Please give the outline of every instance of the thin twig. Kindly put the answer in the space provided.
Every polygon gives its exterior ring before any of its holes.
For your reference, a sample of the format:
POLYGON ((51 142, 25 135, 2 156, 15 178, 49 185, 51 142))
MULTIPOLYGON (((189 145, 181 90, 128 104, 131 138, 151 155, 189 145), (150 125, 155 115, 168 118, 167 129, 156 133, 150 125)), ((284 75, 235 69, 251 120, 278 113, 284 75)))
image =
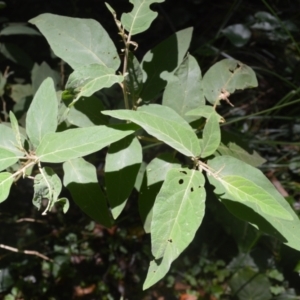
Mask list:
POLYGON ((24 254, 37 256, 45 260, 53 262, 53 260, 46 256, 36 251, 32 250, 20 250, 14 247, 8 246, 9 245, 0 244, 0 248, 10 251, 18 253, 24 253, 24 254))
POLYGON ((31 218, 20 218, 22 219, 18 219, 16 222, 16 223, 27 222, 31 222, 42 223, 46 223, 45 221, 33 219, 31 218))

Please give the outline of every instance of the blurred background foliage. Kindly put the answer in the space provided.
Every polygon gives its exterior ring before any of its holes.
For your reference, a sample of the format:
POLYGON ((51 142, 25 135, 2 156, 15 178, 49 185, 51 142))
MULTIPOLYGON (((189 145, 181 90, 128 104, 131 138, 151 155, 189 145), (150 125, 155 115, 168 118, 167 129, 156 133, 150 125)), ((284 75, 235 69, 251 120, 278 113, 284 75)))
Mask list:
MULTIPOLYGON (((178 299, 182 300, 211 299, 265 300, 272 299, 300 299, 300 254, 230 215, 225 208, 208 193, 210 200, 203 223, 192 244, 174 263, 166 278, 147 291, 142 292, 142 283, 145 277, 151 255, 149 236, 144 233, 137 209, 137 194, 133 193, 125 210, 111 229, 106 229, 89 219, 72 203, 70 211, 65 215, 58 209, 43 217, 32 204, 32 182, 24 179, 15 185, 8 200, 0 206, 0 298, 5 300, 20 299, 178 299)), ((283 196, 287 199, 296 212, 300 212, 300 110, 298 106, 300 102, 300 0, 231 0, 167 0, 163 3, 151 5, 160 14, 147 32, 135 37, 139 46, 136 56, 141 59, 145 52, 176 31, 191 26, 195 29, 190 52, 199 62, 203 73, 215 62, 224 58, 238 59, 252 67, 257 75, 260 87, 231 95, 231 101, 236 107, 221 106, 221 111, 227 122, 222 126, 225 133, 223 143, 233 138, 257 152, 267 160, 261 168, 283 196)), ((93 18, 100 22, 110 34, 120 50, 122 45, 112 18, 102 0, 54 0, 50 1, 30 0, 0 1, 0 72, 1 120, 6 121, 9 110, 13 109, 23 125, 24 115, 32 96, 43 78, 50 75, 55 78, 58 89, 62 89, 67 77, 71 70, 51 52, 44 38, 33 28, 25 24, 29 19, 46 12, 81 18, 93 18)), ((117 106, 121 98, 118 90, 110 89, 100 94, 107 107, 117 106)), ((132 6, 129 1, 106 0, 119 13, 130 11, 132 6)), ((99 164, 99 182, 103 180, 104 151, 91 158, 99 164)), ((158 152, 151 147, 145 153, 145 161, 149 162, 158 152)))

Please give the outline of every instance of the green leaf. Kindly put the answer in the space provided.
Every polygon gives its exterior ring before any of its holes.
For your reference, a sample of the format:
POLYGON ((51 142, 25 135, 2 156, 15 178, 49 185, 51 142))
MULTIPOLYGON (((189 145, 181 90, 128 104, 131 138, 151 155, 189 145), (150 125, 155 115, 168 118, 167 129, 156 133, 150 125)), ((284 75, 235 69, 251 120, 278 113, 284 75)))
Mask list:
POLYGON ((54 172, 52 168, 48 167, 45 167, 40 170, 41 173, 35 176, 34 181, 34 192, 33 203, 39 210, 41 207, 43 199, 48 199, 48 203, 46 208, 42 214, 46 215, 49 210, 50 212, 52 208, 57 201, 62 188, 62 184, 60 178, 54 172))
POLYGON ((7 35, 40 35, 40 33, 34 29, 24 25, 20 24, 11 23, 0 31, 0 35, 2 36, 7 35))
POLYGON ((141 65, 143 72, 143 79, 144 85, 140 96, 143 101, 147 102, 154 98, 167 84, 172 75, 182 61, 189 47, 192 38, 193 28, 190 27, 177 32, 162 42, 154 48, 148 51, 143 58, 141 65))
POLYGON ((4 172, 0 173, 0 203, 7 199, 8 196, 10 191, 11 186, 14 180, 12 174, 7 172, 4 172))
POLYGON ((0 149, 0 171, 1 171, 14 164, 18 161, 18 157, 12 152, 8 150, 1 148, 0 149))
POLYGON ((100 112, 105 109, 101 100, 95 96, 84 98, 77 101, 74 105, 70 107, 69 112, 67 116, 67 120, 72 124, 79 127, 86 127, 96 125, 103 125, 108 124, 108 117, 103 115, 100 112))
POLYGON ((138 128, 132 124, 123 124, 112 127, 104 126, 106 125, 71 129, 62 132, 46 134, 41 143, 36 150, 36 155, 38 156, 39 160, 43 162, 58 163, 90 154, 99 150, 133 133, 138 128))
POLYGON ((187 112, 186 115, 188 116, 192 116, 203 117, 207 119, 213 114, 216 114, 218 117, 218 122, 221 123, 225 122, 224 118, 216 112, 216 111, 213 106, 207 105, 200 105, 200 106, 194 109, 187 112))
POLYGON ((27 134, 30 140, 34 147, 37 147, 41 142, 41 141, 46 134, 55 132, 57 127, 58 103, 53 81, 51 78, 47 78, 41 85, 34 97, 27 113, 26 120, 26 128, 27 134))
POLYGON ((230 59, 225 59, 218 62, 211 67, 206 73, 203 78, 203 82, 204 94, 206 98, 210 103, 214 105, 218 105, 221 100, 225 100, 231 94, 238 90, 257 87, 258 83, 254 72, 251 68, 244 64, 238 61, 230 59))
POLYGON ((197 62, 195 58, 188 54, 179 67, 169 81, 165 89, 163 96, 163 100, 162 104, 169 107, 173 109, 182 117, 190 123, 198 118, 191 115, 187 116, 186 113, 191 110, 205 104, 204 95, 202 89, 202 81, 201 71, 197 62))
POLYGON ((30 23, 36 25, 41 32, 46 38, 55 54, 65 61, 74 69, 87 65, 94 64, 104 65, 115 70, 119 69, 120 63, 119 56, 116 47, 103 27, 97 22, 91 19, 81 19, 62 16, 46 13, 29 20, 30 23))
MULTIPOLYGON (((14 131, 9 127, 3 124, 0 124, 0 130, 1 134, 0 143, 0 148, 6 149, 7 150, 15 154, 16 156, 23 157, 25 153, 18 147, 19 142, 17 140, 14 131)), ((22 140, 22 145, 24 141, 24 139, 23 135, 21 138, 22 140)))
POLYGON ((138 172, 134 186, 137 191, 140 192, 143 180, 147 165, 145 162, 142 162, 140 166, 140 168, 138 172))
POLYGON ((164 0, 130 0, 130 1, 134 6, 132 11, 128 13, 123 13, 121 17, 121 23, 131 36, 146 31, 150 26, 153 20, 157 17, 157 13, 152 11, 149 6, 153 3, 160 3, 166 1, 164 0))
POLYGON ((130 100, 131 98, 131 103, 136 104, 139 98, 139 96, 143 86, 143 75, 142 70, 139 63, 137 59, 133 54, 132 52, 129 53, 128 62, 128 68, 127 70, 128 74, 125 78, 125 81, 129 92, 128 96, 130 100))
POLYGON ((168 173, 161 189, 154 203, 153 216, 151 226, 152 253, 155 258, 157 266, 156 270, 149 268, 146 280, 144 284, 144 289, 152 285, 163 277, 169 269, 171 264, 193 240, 195 234, 201 223, 204 216, 205 204, 205 199, 206 193, 204 187, 205 179, 202 173, 196 170, 182 169, 171 169, 168 173), (163 258, 161 263, 157 262, 159 258, 163 258))
POLYGON ((32 68, 33 64, 33 62, 30 56, 22 49, 23 45, 21 47, 14 43, 5 42, 5 43, 1 42, 0 52, 1 54, 8 59, 14 62, 14 63, 26 68, 29 72, 32 68))
POLYGON ((220 177, 223 173, 230 176, 233 175, 243 177, 249 181, 254 185, 259 186, 262 190, 263 195, 267 194, 267 199, 264 196, 255 203, 247 201, 234 200, 217 179, 212 176, 208 176, 209 182, 216 187, 215 193, 218 194, 222 201, 226 206, 229 211, 239 218, 257 226, 262 231, 274 236, 294 249, 300 250, 300 238, 298 232, 300 229, 300 222, 298 217, 287 202, 279 193, 267 178, 257 169, 252 167, 241 161, 229 156, 219 156, 208 162, 209 166, 216 170, 220 170, 220 177), (266 209, 269 207, 271 211, 266 213, 262 211, 261 206, 262 206, 266 209), (265 204, 265 200, 272 198, 273 202, 268 205, 265 204), (274 216, 278 210, 278 216, 274 216), (283 215, 287 219, 282 219, 283 215), (262 201, 262 203, 256 203, 262 201))
POLYGON ((22 137, 20 131, 19 127, 18 122, 13 112, 11 110, 9 114, 12 129, 15 135, 16 141, 17 141, 17 145, 19 149, 23 149, 23 145, 24 137, 22 137))
POLYGON ((256 151, 252 150, 253 153, 250 153, 243 148, 239 145, 238 145, 234 142, 229 142, 226 147, 222 142, 219 146, 216 153, 215 154, 223 155, 228 155, 236 158, 254 167, 257 167, 261 165, 267 161, 259 155, 256 151))
MULTIPOLYGON (((13 100, 14 102, 18 103, 22 100, 28 96, 34 95, 33 94, 32 84, 11 84, 11 92, 10 96, 13 100)), ((14 108, 14 112, 16 112, 15 110, 15 106, 14 108)))
POLYGON ((57 87, 60 83, 60 74, 56 71, 50 68, 50 67, 46 62, 42 62, 39 66, 37 63, 35 63, 31 72, 31 78, 33 93, 36 93, 43 81, 49 77, 52 78, 55 87, 57 87))
POLYGON ((188 123, 173 110, 168 107, 155 104, 151 104, 145 106, 139 107, 137 111, 124 110, 106 111, 102 112, 103 114, 108 115, 121 120, 129 120, 143 127, 147 132, 170 146, 185 155, 194 157, 200 154, 200 146, 196 135, 188 123))
POLYGON ((56 202, 56 204, 57 204, 61 205, 64 213, 67 213, 70 207, 70 204, 68 199, 64 197, 63 198, 59 198, 56 202))
POLYGON ((80 98, 85 96, 88 97, 103 88, 107 88, 112 86, 113 84, 122 82, 124 78, 120 75, 116 75, 114 69, 109 68, 104 65, 94 64, 86 65, 78 68, 70 75, 66 85, 66 89, 70 90, 72 93, 76 93, 76 98, 72 101, 75 102, 80 98))
POLYGON ((78 158, 66 162, 63 164, 64 176, 63 182, 65 187, 67 187, 71 193, 73 199, 83 212, 96 221, 102 224, 107 227, 111 227, 111 220, 105 197, 98 183, 96 168, 91 164, 87 162, 82 158, 78 158))
POLYGON ((147 165, 145 174, 140 191, 139 198, 139 210, 141 218, 143 222, 145 232, 150 234, 150 228, 152 219, 154 202, 156 197, 159 192, 169 170, 173 168, 181 168, 178 160, 174 158, 174 155, 167 153, 163 153, 155 158, 147 165))
POLYGON ((135 183, 137 175, 139 171, 142 160, 142 149, 140 143, 136 137, 132 135, 130 135, 110 145, 106 158, 105 169, 105 180, 106 190, 113 217, 115 219, 119 216, 126 204, 127 199, 130 195, 135 183))
POLYGON ((247 26, 243 24, 233 24, 235 25, 231 25, 222 30, 222 32, 230 41, 233 45, 237 47, 241 47, 245 45, 250 40, 251 36, 251 32, 247 26))
POLYGON ((248 267, 237 271, 232 277, 229 282, 229 285, 231 289, 233 294, 237 296, 239 300, 249 300, 247 299, 256 300, 262 300, 260 299, 268 300, 273 299, 272 295, 270 291, 271 284, 266 275, 260 274, 248 267))
POLYGON ((205 126, 203 132, 202 140, 200 142, 201 152, 200 157, 204 158, 209 156, 213 154, 216 150, 220 144, 221 138, 221 132, 219 122, 220 118, 218 114, 217 114, 214 109, 212 112, 207 118, 205 126))
POLYGON ((216 188, 215 193, 226 199, 239 202, 251 208, 255 208, 255 211, 268 219, 274 217, 285 220, 292 220, 293 218, 289 210, 288 210, 279 202, 285 201, 276 189, 262 173, 261 171, 241 161, 229 156, 219 156, 221 157, 216 157, 208 162, 209 167, 213 169, 215 173, 209 176, 209 180, 216 188))

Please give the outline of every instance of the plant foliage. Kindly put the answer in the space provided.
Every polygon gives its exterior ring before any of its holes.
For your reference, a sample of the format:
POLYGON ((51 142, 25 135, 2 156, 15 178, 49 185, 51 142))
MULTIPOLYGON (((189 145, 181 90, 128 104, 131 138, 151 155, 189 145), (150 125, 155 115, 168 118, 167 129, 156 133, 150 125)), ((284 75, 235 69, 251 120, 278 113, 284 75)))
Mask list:
MULTIPOLYGON (((203 76, 196 59, 187 52, 190 44, 193 28, 188 28, 177 32, 146 53, 140 62, 135 56, 138 46, 132 37, 147 30, 157 14, 150 9, 150 5, 165 0, 131 0, 133 11, 123 14, 119 20, 114 10, 108 5, 124 43, 123 55, 119 57, 119 52, 108 34, 96 20, 72 18, 50 14, 42 14, 30 20, 46 38, 54 53, 68 64, 73 70, 68 79, 64 91, 57 91, 52 75, 48 76, 39 86, 27 111, 25 127, 20 126, 15 116, 11 111, 9 123, 0 124, 0 202, 8 197, 12 184, 24 176, 33 179, 33 204, 46 215, 58 202, 66 213, 69 207, 69 200, 60 196, 63 185, 69 190, 73 200, 88 216, 107 227, 111 226, 125 208, 126 203, 134 188, 139 191, 139 208, 145 231, 151 233, 152 259, 144 285, 145 290, 166 276, 172 263, 192 241, 205 216, 205 207, 210 201, 208 192, 213 186, 213 192, 219 201, 234 215, 260 230, 274 236, 292 248, 300 250, 299 230, 300 222, 298 217, 261 171, 256 168, 263 160, 257 155, 252 155, 234 143, 228 144, 222 143, 223 132, 220 127, 225 121, 218 110, 221 102, 232 105, 229 98, 235 91, 257 87, 257 79, 251 67, 233 59, 224 59, 211 66, 203 76), (116 108, 112 109, 98 98, 100 90, 117 85, 122 89, 125 109, 116 108), (98 184, 97 169, 90 156, 109 146, 105 160, 105 184, 98 184), (163 152, 150 159, 146 156, 148 147, 158 147, 163 152), (63 174, 57 171, 57 166, 52 164, 62 164, 63 174), (122 60, 123 71, 118 72, 122 60), (162 102, 157 101, 162 94, 162 102)), ((237 284, 234 276, 231 282, 234 290, 237 284)), ((229 35, 234 28, 228 28, 224 33, 229 35)))

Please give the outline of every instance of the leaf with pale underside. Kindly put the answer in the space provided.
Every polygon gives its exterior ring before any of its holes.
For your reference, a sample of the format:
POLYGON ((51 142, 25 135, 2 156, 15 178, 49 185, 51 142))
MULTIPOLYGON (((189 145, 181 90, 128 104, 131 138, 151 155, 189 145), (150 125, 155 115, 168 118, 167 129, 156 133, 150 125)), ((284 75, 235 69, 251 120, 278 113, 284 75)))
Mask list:
MULTIPOLYGON (((0 131, 1 135, 0 142, 0 148, 6 149, 7 150, 13 153, 17 156, 23 157, 25 153, 18 147, 19 143, 13 130, 13 129, 3 124, 0 124, 0 131)), ((24 138, 25 137, 21 136, 21 141, 23 145, 24 139, 24 138)))
POLYGON ((32 101, 26 116, 26 131, 29 138, 34 147, 38 146, 45 135, 49 133, 54 133, 57 127, 58 105, 57 97, 52 78, 49 77, 41 84, 32 101))
POLYGON ((205 100, 203 92, 202 83, 202 77, 200 68, 195 58, 191 55, 187 55, 183 61, 169 81, 165 89, 163 96, 163 100, 162 104, 169 107, 173 109, 181 116, 190 123, 191 122, 197 119, 197 116, 187 115, 186 113, 191 110, 205 104, 205 100))
POLYGON ((1 171, 14 164, 18 161, 18 157, 12 152, 3 148, 0 148, 0 171, 1 171))
POLYGON ((9 114, 11 125, 11 127, 15 135, 16 141, 17 141, 17 145, 19 149, 23 149, 23 145, 24 137, 22 137, 16 116, 14 114, 11 110, 9 114))
POLYGON ((120 75, 116 75, 114 69, 109 68, 103 65, 94 64, 83 66, 77 69, 70 75, 66 85, 66 89, 77 95, 73 101, 73 103, 77 101, 80 97, 88 97, 95 93, 103 88, 107 88, 111 86, 116 83, 120 83, 123 81, 124 77, 120 75))
POLYGON ((0 203, 7 199, 8 196, 10 191, 11 186, 14 180, 12 174, 8 172, 4 172, 0 173, 0 203))
POLYGON ((58 163, 90 154, 99 150, 133 133, 137 128, 137 126, 133 124, 119 124, 121 125, 109 126, 104 125, 80 128, 71 129, 61 132, 47 134, 42 141, 36 150, 36 155, 38 156, 39 160, 43 162, 58 163))
POLYGON ((160 3, 166 1, 164 0, 130 0, 130 1, 134 6, 131 12, 127 13, 123 13, 121 17, 121 22, 124 27, 129 33, 132 36, 139 33, 143 32, 149 28, 152 22, 157 16, 157 12, 155 12, 150 9, 150 5, 154 3, 160 3))
POLYGON ((248 66, 236 60, 230 59, 225 59, 218 62, 211 67, 205 74, 203 78, 203 82, 204 94, 208 102, 214 105, 218 105, 222 98, 224 100, 237 90, 242 90, 248 88, 252 88, 257 87, 258 83, 254 71, 248 66))
POLYGON ((151 233, 152 253, 155 258, 157 265, 156 270, 149 268, 146 280, 144 284, 144 289, 152 285, 163 277, 169 269, 171 264, 193 240, 195 234, 201 223, 204 216, 206 193, 204 187, 205 179, 202 173, 197 170, 181 169, 171 169, 167 174, 166 178, 160 191, 156 198, 154 205, 151 227, 151 233), (162 258, 162 262, 157 261, 162 258))
POLYGON ((70 190, 73 199, 83 212, 96 221, 102 224, 107 227, 111 227, 111 219, 109 211, 107 205, 105 197, 99 185, 95 166, 86 161, 82 158, 77 158, 68 161, 63 164, 64 176, 63 182, 65 187, 66 187, 70 190))
POLYGON ((116 47, 103 27, 96 21, 92 19, 83 19, 61 16, 48 13, 44 13, 30 20, 29 23, 36 25, 41 32, 46 38, 52 49, 56 55, 66 61, 74 70, 85 65, 96 64, 103 65, 116 70, 120 67, 120 59, 116 47))
POLYGON ((196 156, 200 154, 200 146, 196 135, 188 123, 173 110, 171 108, 164 106, 155 104, 145 105, 146 106, 139 107, 137 111, 124 110, 104 111, 101 113, 123 120, 129 120, 139 125, 150 134, 162 141, 183 154, 187 156, 196 156))
POLYGON ((239 160, 229 156, 220 156, 208 161, 208 165, 215 170, 219 170, 218 175, 222 179, 220 180, 212 175, 208 176, 210 183, 216 187, 215 193, 232 213, 239 218, 248 222, 256 226, 261 230, 274 236, 294 249, 300 250, 300 238, 298 233, 300 229, 300 220, 288 203, 279 193, 267 178, 263 175, 261 171, 239 160), (234 190, 231 194, 231 189, 237 189, 237 185, 241 187, 241 182, 247 185, 241 188, 242 193, 238 193, 234 190), (257 200, 253 201, 247 196, 241 198, 242 194, 249 193, 251 197, 257 200), (246 179, 242 182, 239 178, 246 179))

